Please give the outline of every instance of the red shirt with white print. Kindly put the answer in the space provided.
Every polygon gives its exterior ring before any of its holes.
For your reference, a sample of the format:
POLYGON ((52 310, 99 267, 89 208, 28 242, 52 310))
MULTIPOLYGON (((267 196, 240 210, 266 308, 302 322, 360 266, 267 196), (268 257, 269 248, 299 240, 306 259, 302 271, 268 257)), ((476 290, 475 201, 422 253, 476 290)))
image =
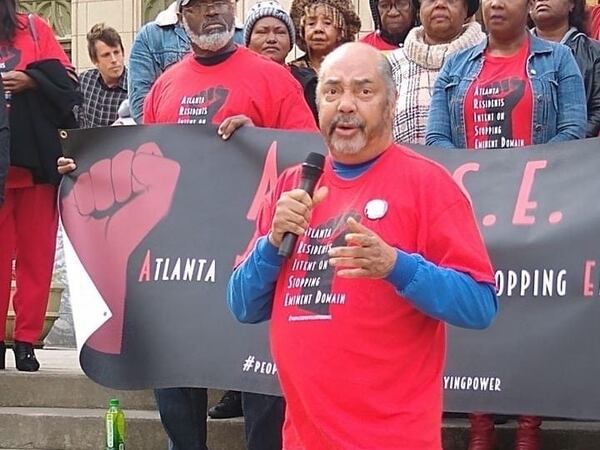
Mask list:
POLYGON ((144 123, 173 123, 202 125, 209 124, 219 125, 226 117, 242 114, 248 116, 256 126, 268 128, 317 131, 316 124, 310 109, 306 103, 301 86, 286 68, 243 47, 238 47, 234 53, 223 62, 210 66, 200 64, 191 53, 163 74, 155 83, 145 101, 144 108, 144 123))
MULTIPOLYGON (((284 450, 441 450, 442 378, 445 355, 445 324, 421 312, 408 300, 399 295, 391 283, 382 279, 340 279, 328 264, 328 248, 343 245, 347 218, 353 217, 375 232, 389 244, 410 253, 418 253, 433 263, 469 274, 479 282, 494 283, 492 268, 468 200, 444 168, 410 150, 393 143, 365 173, 354 179, 343 179, 336 175, 328 158, 320 184, 329 188, 328 196, 313 210, 308 230, 298 241, 295 251, 281 269, 273 299, 270 334, 272 352, 287 405, 283 436, 284 450), (375 200, 386 206, 375 216, 366 217, 365 210, 375 200)), ((297 166, 283 173, 258 217, 255 237, 269 233, 276 202, 282 193, 298 186, 301 170, 297 166)))
POLYGON ((506 57, 489 55, 489 50, 485 50, 483 67, 478 77, 471 85, 467 92, 465 99, 465 126, 467 141, 467 148, 474 149, 492 149, 519 147, 532 145, 533 100, 532 88, 527 73, 527 61, 529 54, 529 40, 525 39, 520 49, 516 54, 506 57))

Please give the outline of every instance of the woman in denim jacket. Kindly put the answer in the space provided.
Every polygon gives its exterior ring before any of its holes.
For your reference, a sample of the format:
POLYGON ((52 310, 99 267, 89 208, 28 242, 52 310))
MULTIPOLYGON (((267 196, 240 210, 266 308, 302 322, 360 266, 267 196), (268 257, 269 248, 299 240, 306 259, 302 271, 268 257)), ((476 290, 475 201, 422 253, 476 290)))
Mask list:
POLYGON ((528 0, 483 0, 483 7, 490 15, 497 16, 498 28, 485 21, 490 34, 487 40, 480 44, 452 55, 444 64, 435 85, 427 127, 426 144, 446 148, 467 148, 467 142, 465 118, 465 98, 470 87, 482 71, 488 50, 507 48, 517 49, 524 40, 529 39, 529 54, 527 58, 526 72, 531 86, 533 104, 532 109, 531 145, 585 138, 587 118, 585 90, 580 72, 571 51, 565 46, 551 43, 530 35, 526 28, 527 12, 530 6, 528 0), (502 35, 503 15, 517 8, 524 10, 522 32, 515 32, 520 28, 508 28, 506 38, 502 35), (500 35, 494 35, 497 28, 500 35))
MULTIPOLYGON (((435 85, 427 127, 426 145, 448 148, 479 148, 492 149, 518 147, 585 138, 587 125, 586 97, 581 74, 570 49, 562 45, 548 42, 531 35, 527 29, 528 14, 534 0, 482 0, 482 9, 484 20, 489 33, 488 39, 482 43, 454 54, 446 60, 435 85)), ((471 428, 469 450, 494 450, 494 418, 488 414, 470 414, 471 428)), ((540 450, 540 417, 519 416, 514 450, 540 450)))

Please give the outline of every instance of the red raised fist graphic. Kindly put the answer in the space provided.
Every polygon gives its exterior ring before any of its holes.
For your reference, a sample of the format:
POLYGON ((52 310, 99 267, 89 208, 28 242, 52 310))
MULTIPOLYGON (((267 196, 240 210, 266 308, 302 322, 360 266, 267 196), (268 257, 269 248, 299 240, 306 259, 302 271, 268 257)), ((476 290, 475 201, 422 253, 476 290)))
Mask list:
POLYGON ((62 200, 61 209, 62 220, 70 240, 82 263, 112 313, 112 317, 90 337, 87 344, 96 350, 106 353, 119 354, 121 350, 124 315, 124 305, 127 276, 127 265, 130 254, 169 211, 180 172, 180 165, 176 161, 165 158, 156 143, 148 143, 140 146, 137 151, 123 150, 111 159, 100 160, 92 165, 88 171, 79 175, 70 193, 62 200))

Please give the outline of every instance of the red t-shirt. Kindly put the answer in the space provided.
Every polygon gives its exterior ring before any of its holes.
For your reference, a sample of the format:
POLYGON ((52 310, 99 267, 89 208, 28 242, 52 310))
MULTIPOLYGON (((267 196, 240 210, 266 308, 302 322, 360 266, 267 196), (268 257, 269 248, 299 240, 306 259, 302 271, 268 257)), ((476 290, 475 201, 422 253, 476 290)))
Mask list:
MULTIPOLYGON (((0 72, 6 72, 14 70, 24 71, 30 63, 47 59, 57 59, 67 68, 72 69, 72 65, 60 44, 55 38, 53 30, 44 20, 37 16, 33 16, 34 31, 31 30, 27 14, 18 14, 17 19, 20 25, 16 29, 14 42, 0 41, 0 72), (36 35, 37 40, 33 41, 36 35)), ((31 173, 28 169, 10 165, 7 177, 6 188, 15 188, 33 186, 33 179, 31 173)))
MULTIPOLYGON (((283 447, 287 450, 441 450, 442 378, 445 354, 445 324, 421 312, 408 300, 398 295, 392 284, 384 280, 337 278, 328 264, 327 249, 343 243, 346 219, 351 215, 377 233, 388 243, 407 252, 420 254, 433 263, 471 274, 477 281, 494 283, 492 268, 468 200, 446 171, 441 166, 406 148, 392 144, 365 173, 355 179, 345 180, 336 176, 328 159, 320 184, 329 187, 328 197, 312 212, 309 230, 299 240, 294 253, 284 265, 279 276, 273 302, 270 333, 272 352, 287 405, 283 447), (369 220, 363 214, 368 203, 377 199, 387 203, 387 213, 379 219, 369 220)), ((276 202, 281 193, 297 187, 301 169, 295 167, 283 173, 258 217, 256 237, 268 234, 276 202)))
POLYGON ((471 149, 488 149, 520 147, 532 144, 533 98, 531 85, 526 71, 527 61, 529 54, 529 40, 526 39, 518 52, 514 55, 508 57, 492 56, 486 49, 482 70, 477 78, 468 89, 465 99, 465 125, 467 141, 467 147, 471 149))
POLYGON ((595 5, 591 10, 588 15, 589 19, 589 37, 600 41, 600 5, 595 5))
POLYGON ((362 38, 360 41, 368 44, 379 50, 386 51, 395 50, 400 47, 391 44, 382 39, 378 31, 373 31, 362 38))
POLYGON ((210 66, 203 66, 195 60, 194 55, 190 54, 159 77, 146 98, 144 106, 144 123, 219 124, 227 117, 240 114, 250 117, 256 126, 277 129, 316 130, 316 124, 310 109, 306 103, 301 86, 286 68, 241 46, 224 62, 210 66))

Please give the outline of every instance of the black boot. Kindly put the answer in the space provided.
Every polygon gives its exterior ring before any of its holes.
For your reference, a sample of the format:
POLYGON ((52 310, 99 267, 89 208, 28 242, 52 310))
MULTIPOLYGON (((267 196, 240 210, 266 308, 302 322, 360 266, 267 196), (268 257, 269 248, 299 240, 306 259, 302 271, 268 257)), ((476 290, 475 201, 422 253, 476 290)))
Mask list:
POLYGON ((30 343, 15 341, 14 344, 14 348, 16 368, 20 371, 33 372, 37 371, 39 369, 40 365, 35 356, 34 352, 33 345, 30 343))
POLYGON ((216 419, 223 419, 243 416, 241 401, 241 393, 236 391, 226 391, 219 403, 209 409, 208 412, 209 417, 216 419))
POLYGON ((6 348, 5 343, 4 341, 0 341, 0 370, 4 370, 5 368, 5 356, 6 348))

